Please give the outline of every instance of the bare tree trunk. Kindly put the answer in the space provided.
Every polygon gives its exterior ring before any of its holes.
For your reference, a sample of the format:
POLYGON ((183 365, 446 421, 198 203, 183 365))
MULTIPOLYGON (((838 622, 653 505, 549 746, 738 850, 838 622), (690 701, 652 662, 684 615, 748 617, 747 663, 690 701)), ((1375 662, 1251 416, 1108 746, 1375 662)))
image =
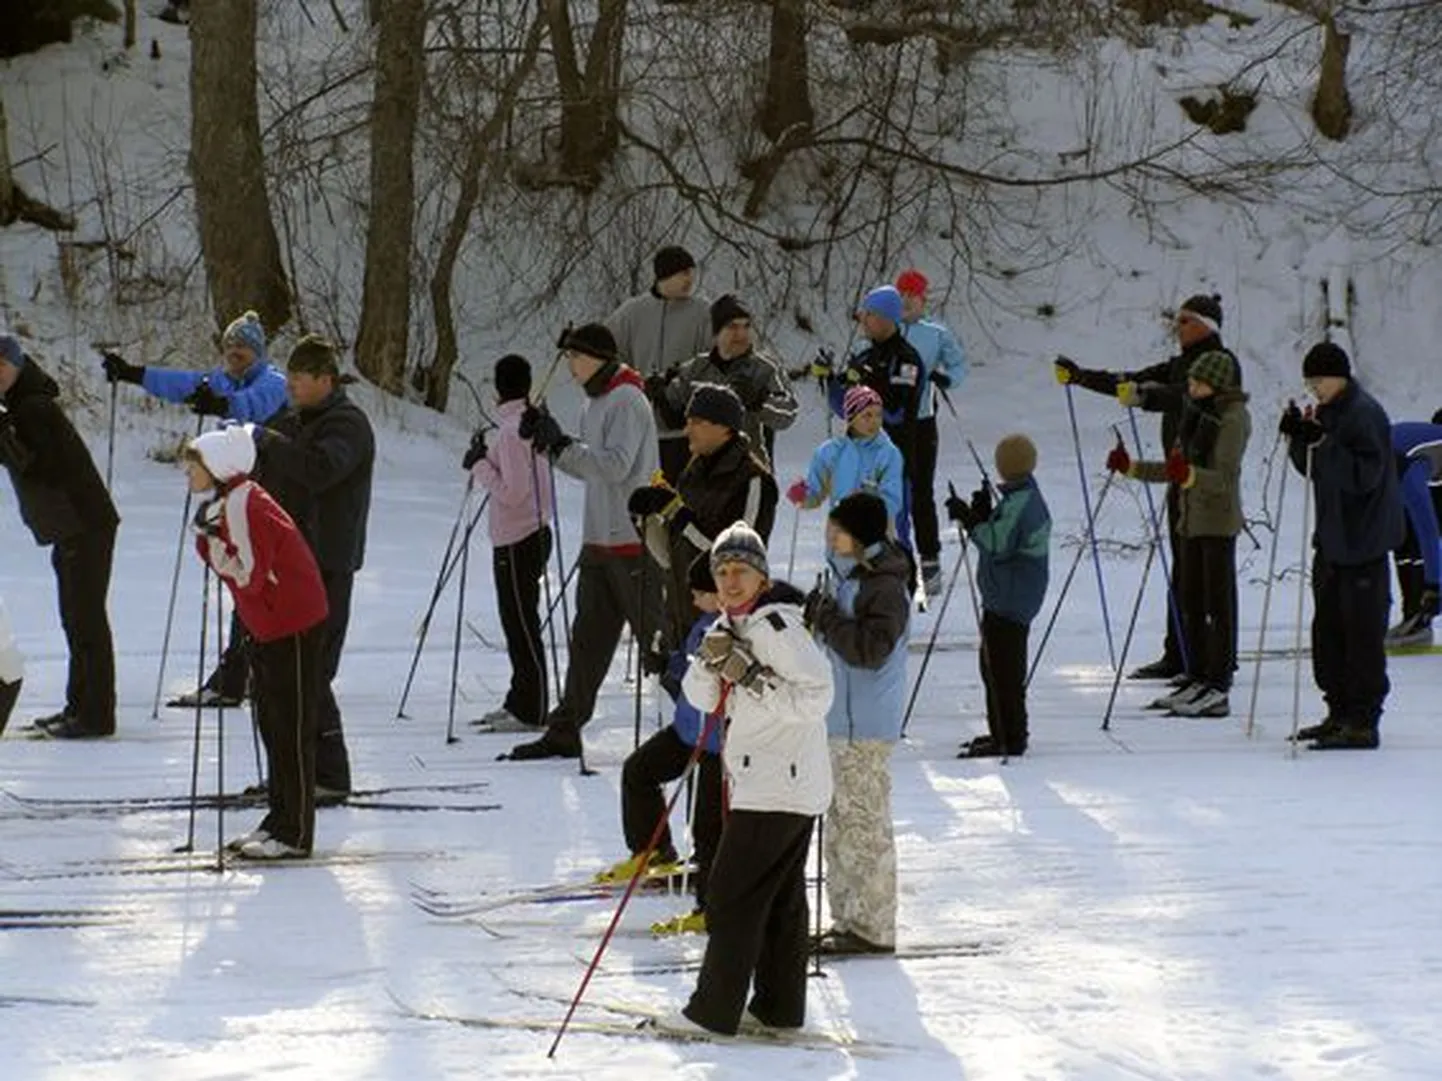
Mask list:
POLYGON ((137 16, 137 0, 124 0, 123 43, 125 49, 130 49, 136 44, 137 16))
POLYGON ((436 331, 435 353, 432 362, 421 373, 425 405, 441 412, 446 412, 452 373, 459 356, 451 299, 451 289, 455 267, 476 205, 481 195, 483 175, 494 165, 491 147, 510 121, 519 93, 535 67, 543 37, 544 21, 538 16, 528 31, 521 57, 498 95, 494 110, 473 137, 462 172, 457 202, 446 230, 429 285, 430 296, 436 331))
POLYGON ((256 91, 256 0, 208 0, 192 5, 190 29, 191 146, 189 163, 194 189, 200 239, 215 318, 222 324, 246 309, 254 309, 271 333, 286 323, 291 316, 291 300, 266 191, 256 91))
POLYGON ((370 11, 376 34, 376 72, 371 117, 370 199, 361 315, 355 350, 358 369, 375 384, 396 395, 403 390, 408 347, 415 182, 413 155, 420 96, 424 75, 425 5, 417 0, 371 0, 370 11))
POLYGON ((1312 115, 1319 132, 1330 140, 1341 141, 1349 133, 1352 116, 1352 108, 1347 87, 1347 63, 1351 36, 1339 32, 1332 14, 1328 12, 1322 19, 1324 38, 1317 88, 1312 103, 1312 115))
POLYGON ((627 0, 599 0, 598 19, 593 30, 583 70, 578 58, 567 0, 546 0, 546 18, 551 37, 561 97, 561 168, 566 180, 586 192, 597 188, 619 145, 619 86, 627 0))
POLYGON ((809 128, 814 124, 814 111, 809 94, 808 56, 806 34, 806 0, 772 0, 770 40, 765 97, 758 116, 759 127, 773 143, 779 142, 790 128, 799 126, 809 128))
POLYGON ((5 109, 3 94, 0 94, 0 223, 7 222, 14 200, 14 191, 8 144, 8 122, 5 109))

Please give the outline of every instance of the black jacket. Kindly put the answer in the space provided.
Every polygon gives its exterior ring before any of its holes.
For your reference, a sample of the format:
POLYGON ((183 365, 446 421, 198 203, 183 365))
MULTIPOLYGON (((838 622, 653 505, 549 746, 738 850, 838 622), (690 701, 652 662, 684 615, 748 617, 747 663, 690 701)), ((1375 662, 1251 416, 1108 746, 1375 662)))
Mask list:
POLYGON ((689 564, 700 552, 708 551, 716 535, 739 520, 744 520, 767 542, 772 531, 778 498, 778 487, 768 468, 752 451, 750 442, 744 434, 739 435, 711 455, 692 457, 679 478, 676 487, 686 506, 671 520, 671 565, 680 582, 684 582, 689 564))
POLYGON ((1085 369, 1080 370, 1074 382, 1085 389, 1115 397, 1120 382, 1135 382, 1142 392, 1141 409, 1161 413, 1161 442, 1164 449, 1169 450, 1175 445, 1184 409, 1188 400, 1187 387, 1188 374, 1194 361, 1204 353, 1221 352, 1232 358, 1235 367, 1236 387, 1239 391, 1243 385, 1241 366, 1234 354, 1223 346, 1218 335, 1209 335, 1166 360, 1139 370, 1120 372, 1085 369))
POLYGON ((46 546, 73 539, 85 533, 114 532, 120 519, 89 452, 58 403, 59 385, 28 356, 11 388, 2 398, 7 415, 0 416, 0 459, 10 473, 22 518, 40 546, 46 546))
MULTIPOLYGON (((1344 566, 1362 565, 1383 558, 1403 541, 1404 514, 1391 444, 1391 425, 1384 408, 1352 379, 1342 394, 1331 403, 1317 408, 1315 415, 1325 434, 1312 451, 1312 483, 1315 500, 1314 549, 1329 563, 1344 566)), ((1307 447, 1296 439, 1289 442, 1289 456, 1295 468, 1305 475, 1307 464, 1307 447)))
MULTIPOLYGON (((850 358, 847 368, 858 373, 861 382, 875 390, 882 399, 885 426, 895 442, 899 440, 897 433, 909 433, 913 430, 921 403, 926 370, 919 353, 899 330, 891 337, 881 342, 874 342, 866 350, 850 358)), ((847 383, 844 378, 833 378, 830 394, 832 408, 841 415, 847 383)), ((909 452, 910 447, 903 447, 903 453, 909 452)))
POLYGON ((325 401, 310 409, 287 408, 268 428, 258 429, 258 465, 278 501, 290 511, 310 540, 321 571, 351 574, 363 566, 375 453, 374 435, 366 414, 346 396, 344 388, 338 388, 325 401))

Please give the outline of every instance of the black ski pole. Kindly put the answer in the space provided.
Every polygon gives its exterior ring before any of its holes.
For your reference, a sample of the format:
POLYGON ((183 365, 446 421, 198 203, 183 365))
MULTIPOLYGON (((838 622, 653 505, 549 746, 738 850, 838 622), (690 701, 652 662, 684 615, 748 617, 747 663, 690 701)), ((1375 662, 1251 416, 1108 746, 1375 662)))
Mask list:
MULTIPOLYGON (((158 720, 172 631, 182 558, 191 517, 191 505, 193 493, 187 488, 183 506, 174 562, 162 646, 151 719, 158 720)), ((205 419, 203 415, 197 418, 195 437, 200 437, 205 419)), ((198 698, 206 675, 202 670, 201 677, 202 683, 197 685, 196 693, 198 698)))
MULTIPOLYGON (((1162 547, 1161 526, 1156 506, 1149 486, 1143 486, 1148 509, 1148 517, 1153 537, 1157 542, 1160 559, 1167 586, 1168 610, 1172 628, 1176 636, 1184 672, 1191 673, 1192 669, 1180 602, 1172 583, 1172 570, 1162 547)), ((1136 455, 1139 460, 1142 456, 1142 445, 1135 410, 1128 407, 1128 412, 1136 455)), ((1118 443, 1123 443, 1120 433, 1114 428, 1118 443)))
MULTIPOLYGON (((224 701, 222 697, 217 704, 217 724, 216 803, 217 814, 216 855, 214 870, 218 873, 223 872, 225 865, 224 855, 225 851, 224 822, 226 800, 224 774, 225 720, 224 701)), ((216 597, 216 615, 217 625, 216 642, 218 654, 222 654, 221 644, 223 640, 223 596, 224 584, 217 573, 214 577, 216 597)))
POLYGON ((1073 385, 1068 383, 1064 387, 1080 487, 1086 518, 1087 532, 1092 554, 1104 627, 1110 658, 1114 667, 1116 663, 1114 646, 1103 572, 1101 567, 1094 519, 1073 396, 1073 385))
POLYGON ((1133 637, 1150 573, 1160 541, 1154 536, 1150 543, 1142 577, 1134 602, 1123 644, 1119 663, 1114 673, 1108 700, 1101 727, 1102 731, 1110 731, 1110 721, 1125 668, 1125 663, 1133 637))
POLYGON ((918 698, 919 692, 934 652, 940 629, 950 602, 956 583, 961 574, 961 563, 966 557, 965 538, 957 554, 945 592, 930 634, 923 658, 909 696, 900 733, 901 737, 905 737, 908 725, 918 698))
POLYGON ((460 741, 455 734, 455 720, 459 673, 459 660, 466 599, 470 544, 475 523, 474 519, 466 530, 461 542, 459 586, 456 603, 456 614, 451 665, 446 743, 450 745, 460 741))
POLYGON ((824 880, 823 863, 824 835, 824 815, 816 817, 816 862, 817 868, 815 888, 815 923, 816 931, 813 942, 813 968, 809 975, 813 978, 826 978, 826 973, 822 970, 821 963, 823 933, 821 928, 822 920, 822 904, 824 880))
MULTIPOLYGON (((197 694, 195 698, 192 759, 191 766, 187 838, 185 844, 176 848, 176 852, 194 852, 194 847, 198 801, 198 790, 201 750, 202 724, 204 707, 201 696, 197 694)), ((204 681, 206 670, 207 638, 209 611, 210 568, 208 563, 202 563, 203 577, 198 662, 198 687, 204 681)))

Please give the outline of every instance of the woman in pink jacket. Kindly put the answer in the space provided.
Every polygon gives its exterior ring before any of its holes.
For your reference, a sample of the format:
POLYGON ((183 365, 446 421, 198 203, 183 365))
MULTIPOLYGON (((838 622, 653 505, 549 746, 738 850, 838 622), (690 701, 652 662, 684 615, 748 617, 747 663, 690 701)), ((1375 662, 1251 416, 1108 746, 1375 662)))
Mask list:
POLYGON ((539 620, 540 584, 551 550, 552 479, 550 461, 519 436, 518 428, 531 388, 531 368, 526 358, 509 353, 495 363, 494 384, 498 401, 495 445, 488 448, 484 428, 475 433, 462 464, 489 494, 488 530, 493 547, 493 569, 499 612, 511 665, 510 686, 502 706, 481 718, 477 725, 493 732, 531 732, 543 728, 548 710, 545 656, 539 620))

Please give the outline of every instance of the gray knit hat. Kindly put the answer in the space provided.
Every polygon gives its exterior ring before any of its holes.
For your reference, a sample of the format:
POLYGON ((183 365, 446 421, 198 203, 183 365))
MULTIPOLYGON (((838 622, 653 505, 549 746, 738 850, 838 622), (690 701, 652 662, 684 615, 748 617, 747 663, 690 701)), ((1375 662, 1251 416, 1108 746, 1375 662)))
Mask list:
POLYGON ((729 562, 739 562, 751 566, 763 575, 769 578, 768 560, 765 542, 746 522, 739 520, 723 530, 715 539, 710 550, 710 563, 713 573, 722 565, 729 562))

